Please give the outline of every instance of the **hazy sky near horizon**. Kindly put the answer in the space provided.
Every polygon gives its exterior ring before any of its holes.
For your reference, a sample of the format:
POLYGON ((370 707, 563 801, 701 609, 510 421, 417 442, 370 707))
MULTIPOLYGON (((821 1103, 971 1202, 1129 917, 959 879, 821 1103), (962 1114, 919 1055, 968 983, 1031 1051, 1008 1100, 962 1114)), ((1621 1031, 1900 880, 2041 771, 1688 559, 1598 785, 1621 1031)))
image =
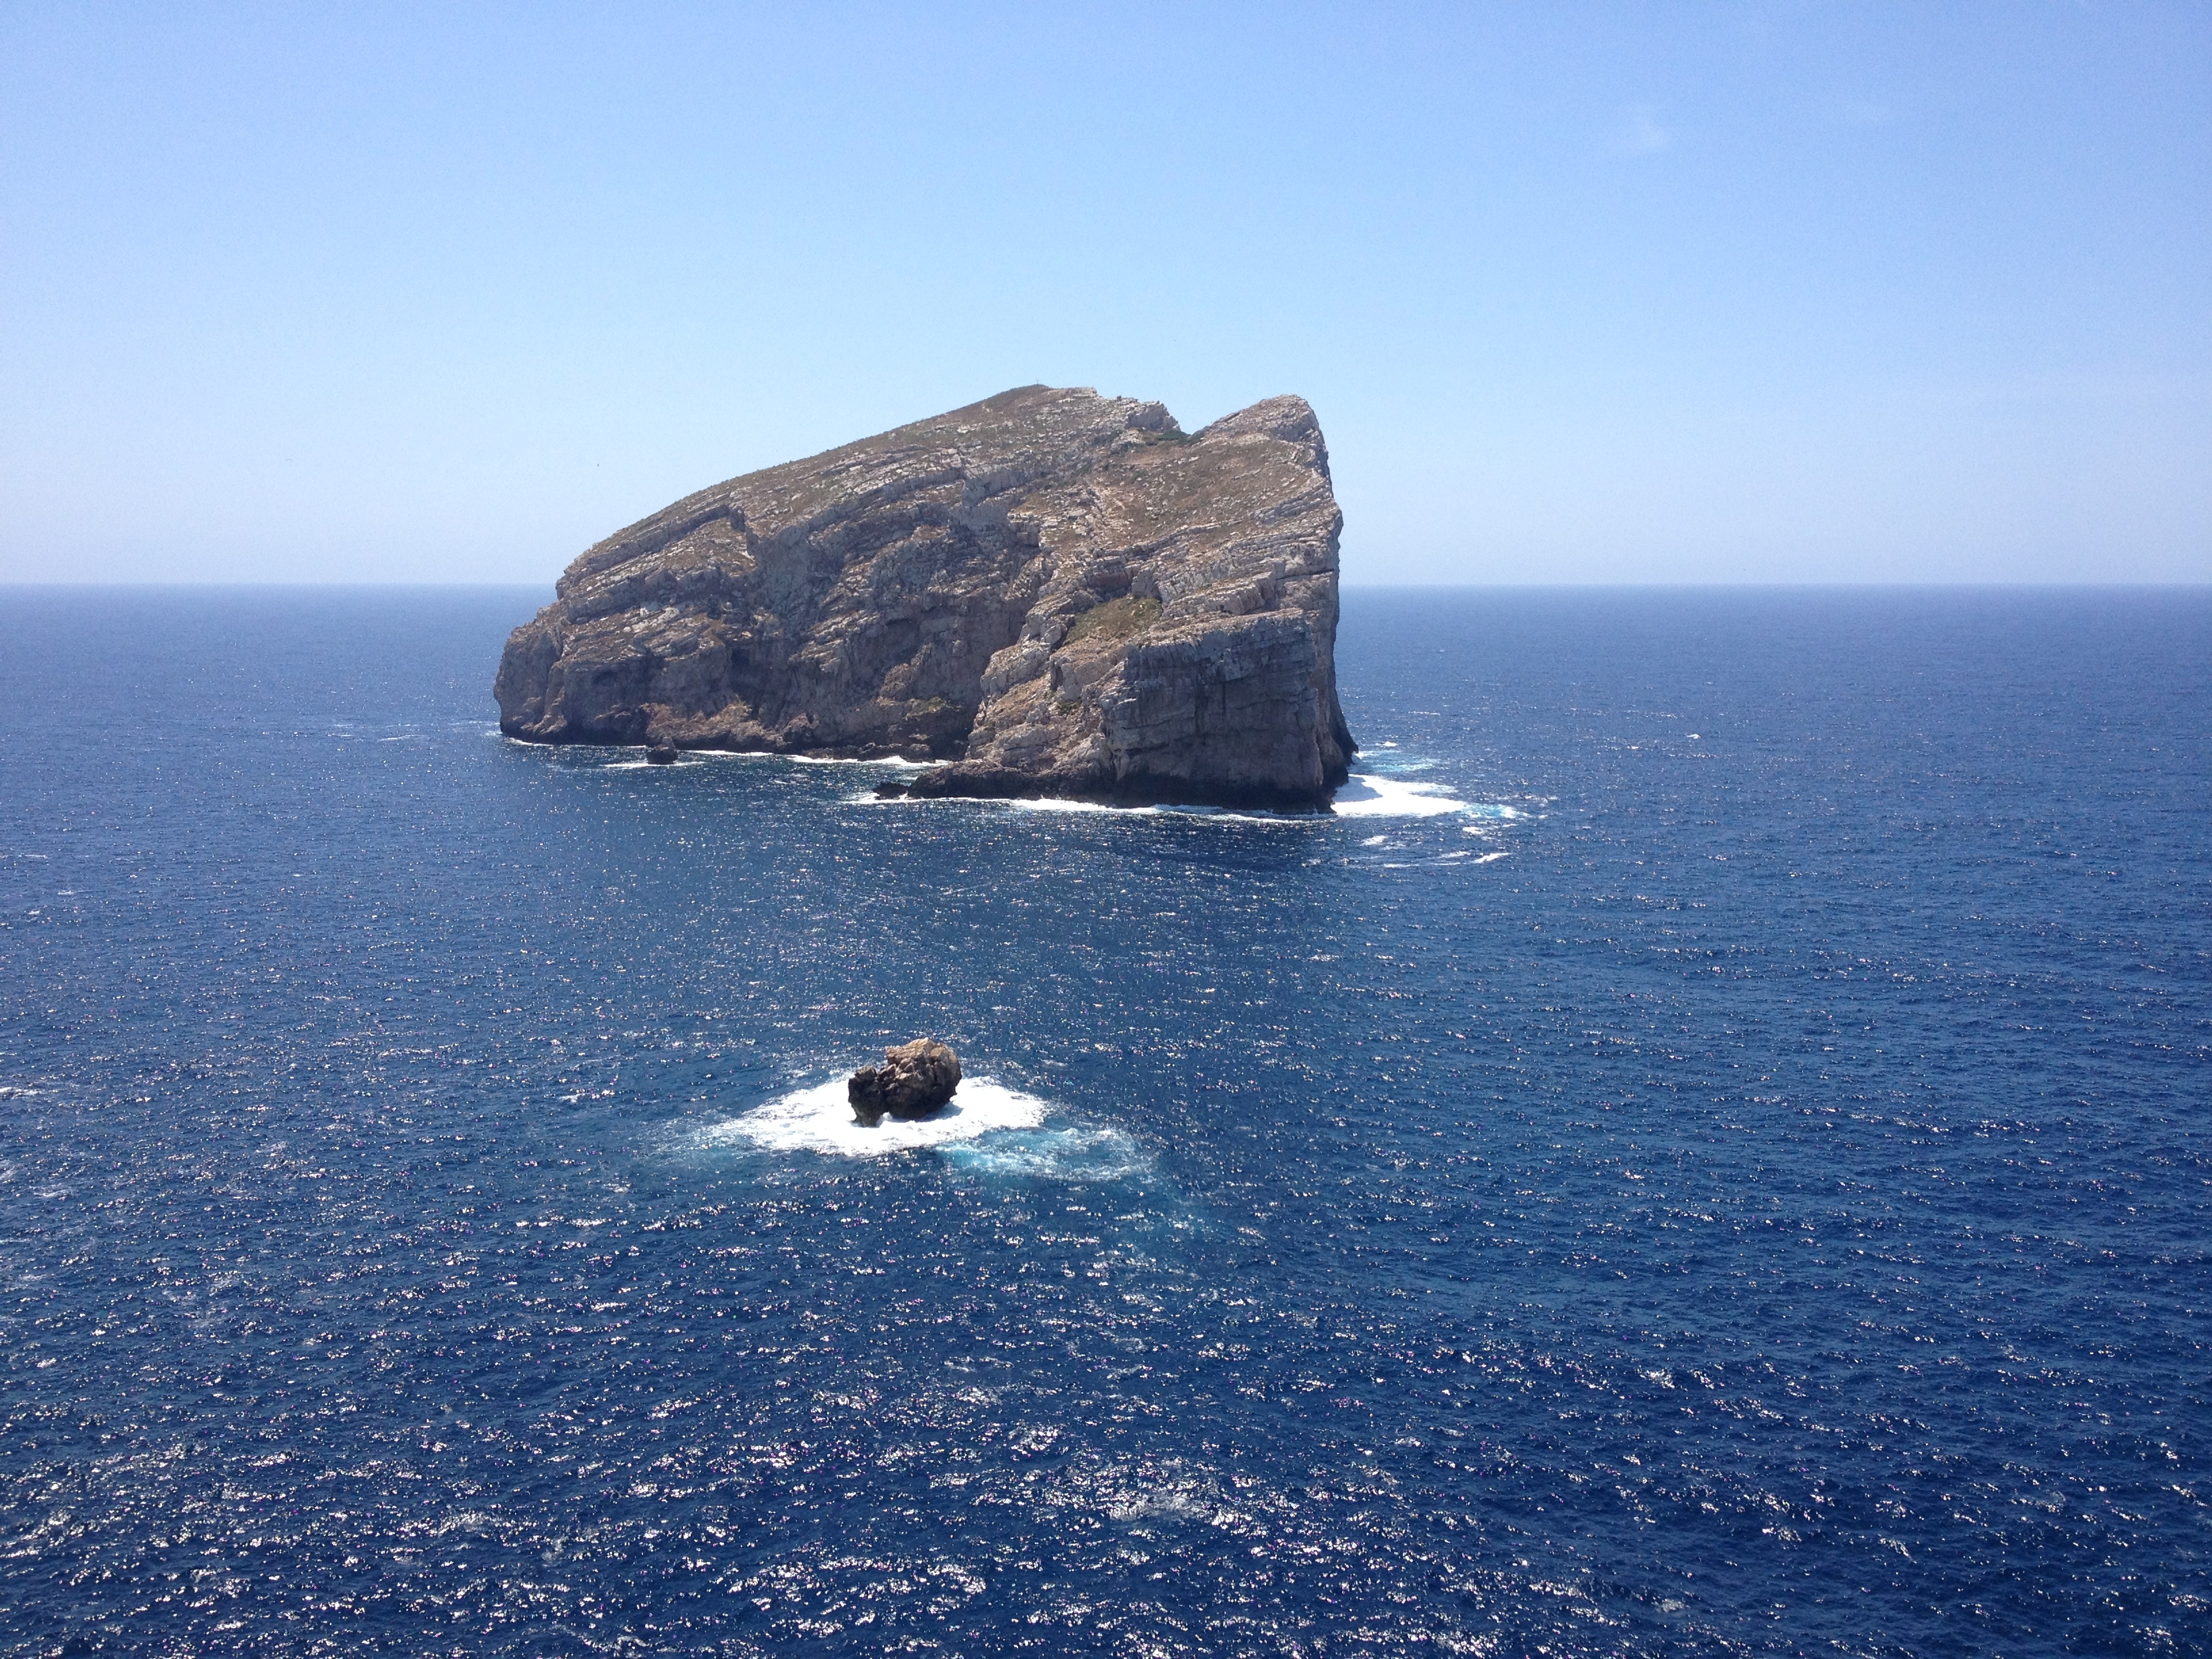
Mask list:
POLYGON ((1036 380, 1163 399, 1189 428, 1282 391, 1310 398, 1331 441, 1350 581, 2212 580, 2212 6, 2187 3, 1271 5, 57 4, 9 0, 0 37, 0 580, 543 580, 592 541, 698 487, 1036 380))

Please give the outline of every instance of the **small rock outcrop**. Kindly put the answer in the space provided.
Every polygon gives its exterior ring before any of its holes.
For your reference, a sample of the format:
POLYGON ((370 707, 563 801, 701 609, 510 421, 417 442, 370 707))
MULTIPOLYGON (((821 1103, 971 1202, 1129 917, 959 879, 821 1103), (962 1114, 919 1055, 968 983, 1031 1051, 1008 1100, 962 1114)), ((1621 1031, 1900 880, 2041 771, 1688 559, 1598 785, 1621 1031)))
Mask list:
POLYGON ((902 755, 944 761, 910 786, 923 795, 1054 795, 1126 803, 1170 801, 1323 810, 1356 750, 1339 707, 1334 665, 1340 525, 1320 427, 1304 399, 1276 397, 1187 434, 1159 404, 1033 386, 698 493, 592 547, 561 578, 555 601, 510 637, 495 684, 503 732, 530 741, 665 745, 867 758, 902 755))
POLYGON ((958 1055, 946 1044, 923 1037, 885 1050, 882 1066, 860 1067, 848 1080, 848 1094, 857 1123, 874 1127, 887 1115, 902 1120, 924 1117, 949 1103, 963 1077, 958 1055))

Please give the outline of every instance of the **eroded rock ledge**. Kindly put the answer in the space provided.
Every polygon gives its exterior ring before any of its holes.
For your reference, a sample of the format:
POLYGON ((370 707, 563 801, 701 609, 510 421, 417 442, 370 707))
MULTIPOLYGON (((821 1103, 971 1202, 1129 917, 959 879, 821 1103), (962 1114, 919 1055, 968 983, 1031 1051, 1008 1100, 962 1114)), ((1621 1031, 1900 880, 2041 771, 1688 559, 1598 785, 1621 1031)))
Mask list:
POLYGON ((1034 386, 700 492, 597 544, 569 566, 550 605, 511 635, 495 684, 504 732, 531 740, 943 760, 911 786, 923 795, 1062 795, 1125 803, 1179 801, 1322 809, 1356 750, 1338 705, 1334 666, 1340 526, 1321 429, 1303 398, 1277 397, 1185 434, 1160 404, 1034 386))

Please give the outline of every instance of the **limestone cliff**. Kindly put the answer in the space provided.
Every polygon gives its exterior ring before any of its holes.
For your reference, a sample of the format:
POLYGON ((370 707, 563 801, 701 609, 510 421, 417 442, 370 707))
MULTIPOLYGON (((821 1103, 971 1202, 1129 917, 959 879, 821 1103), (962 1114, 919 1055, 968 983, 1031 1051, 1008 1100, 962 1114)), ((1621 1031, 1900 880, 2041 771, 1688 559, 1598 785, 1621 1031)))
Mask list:
POLYGON ((924 754, 951 763, 919 775, 915 793, 1322 807, 1344 776, 1353 744, 1338 706, 1334 665, 1340 524, 1318 423, 1302 398, 1274 398, 1187 435, 1159 404, 1034 386, 699 492, 591 548, 568 568, 551 604, 511 636, 494 687, 506 733, 533 740, 872 757, 924 754))

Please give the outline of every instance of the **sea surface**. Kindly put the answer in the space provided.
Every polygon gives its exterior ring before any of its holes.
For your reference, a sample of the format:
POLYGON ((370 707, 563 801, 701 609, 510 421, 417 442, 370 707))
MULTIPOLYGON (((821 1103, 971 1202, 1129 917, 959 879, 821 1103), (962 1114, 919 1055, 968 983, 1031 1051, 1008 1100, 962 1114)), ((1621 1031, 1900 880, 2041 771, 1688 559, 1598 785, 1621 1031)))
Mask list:
POLYGON ((11 590, 0 591, 0 1645, 7 1655, 2136 1655, 2212 1650, 2212 598, 2187 592, 1389 592, 1347 594, 1340 669, 1362 773, 1332 818, 872 799, 884 768, 522 746, 496 734, 489 680, 535 591, 11 590), (953 1042, 969 1072, 952 1116, 871 1135, 844 1121, 842 1075, 912 1035, 953 1042))

